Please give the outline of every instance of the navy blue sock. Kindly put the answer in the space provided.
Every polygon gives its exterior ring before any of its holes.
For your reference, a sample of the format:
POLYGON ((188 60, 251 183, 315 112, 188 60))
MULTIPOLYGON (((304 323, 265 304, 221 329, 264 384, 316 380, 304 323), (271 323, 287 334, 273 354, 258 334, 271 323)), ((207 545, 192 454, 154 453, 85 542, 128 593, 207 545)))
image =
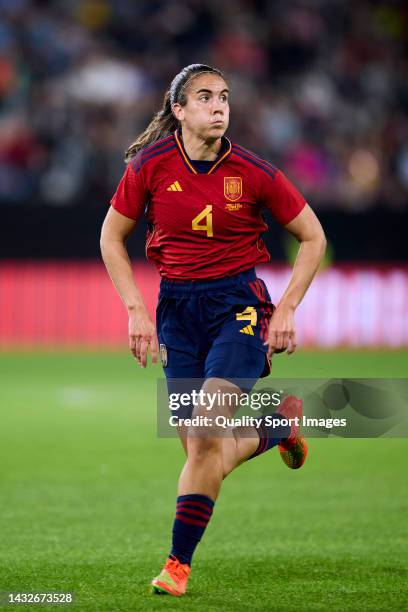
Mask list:
POLYGON ((173 534, 172 547, 170 555, 175 556, 181 563, 190 565, 194 551, 201 539, 213 512, 214 503, 209 497, 199 494, 190 494, 177 497, 176 514, 173 526, 173 534))
POLYGON ((257 430, 259 437, 259 443, 256 451, 246 460, 249 460, 262 454, 280 443, 282 439, 286 438, 290 435, 291 427, 287 426, 274 427, 265 423, 266 416, 269 416, 274 419, 279 418, 286 418, 281 414, 275 413, 271 415, 265 415, 263 418, 263 422, 257 430))

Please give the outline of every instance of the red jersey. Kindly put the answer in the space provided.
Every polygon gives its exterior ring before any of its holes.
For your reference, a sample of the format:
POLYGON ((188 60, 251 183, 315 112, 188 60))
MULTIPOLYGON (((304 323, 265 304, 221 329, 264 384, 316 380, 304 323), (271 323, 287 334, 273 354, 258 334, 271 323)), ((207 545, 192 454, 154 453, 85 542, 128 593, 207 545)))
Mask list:
POLYGON ((161 276, 170 279, 215 279, 240 273, 270 259, 270 255, 260 237, 268 228, 261 215, 263 209, 268 209, 280 224, 286 225, 300 213, 306 203, 302 196, 284 175, 270 163, 223 137, 221 150, 216 160, 210 163, 205 173, 198 172, 194 161, 188 158, 179 133, 175 133, 138 152, 129 163, 111 202, 116 211, 136 221, 145 213, 149 227, 146 243, 146 257, 157 266, 161 276))

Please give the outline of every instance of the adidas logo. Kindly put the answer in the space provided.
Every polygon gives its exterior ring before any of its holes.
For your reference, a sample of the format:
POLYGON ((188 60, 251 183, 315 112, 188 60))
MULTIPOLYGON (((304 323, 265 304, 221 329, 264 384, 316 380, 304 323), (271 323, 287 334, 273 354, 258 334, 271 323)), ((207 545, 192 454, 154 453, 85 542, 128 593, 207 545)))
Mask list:
POLYGON ((254 335, 254 333, 253 329, 251 325, 249 325, 239 330, 241 334, 242 333, 249 335, 254 335))
POLYGON ((167 191, 183 191, 181 186, 178 181, 176 181, 170 185, 167 189, 167 191))

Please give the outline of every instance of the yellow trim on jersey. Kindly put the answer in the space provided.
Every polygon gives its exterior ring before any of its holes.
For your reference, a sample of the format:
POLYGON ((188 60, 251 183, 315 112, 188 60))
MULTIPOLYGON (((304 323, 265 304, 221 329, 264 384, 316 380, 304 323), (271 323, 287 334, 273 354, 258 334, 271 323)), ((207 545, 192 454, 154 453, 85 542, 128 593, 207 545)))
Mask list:
POLYGON ((211 174, 221 163, 230 153, 232 148, 231 142, 227 139, 229 147, 228 148, 228 149, 219 160, 218 159, 208 172, 207 174, 211 174))
MULTIPOLYGON (((186 163, 191 170, 195 174, 199 174, 198 173, 190 161, 184 150, 182 143, 181 143, 176 129, 174 134, 177 145, 186 163)), ((228 138, 225 137, 228 143, 228 147, 227 151, 223 154, 221 158, 216 161, 206 174, 211 174, 222 162, 230 153, 232 148, 232 145, 228 138)))
POLYGON ((190 162, 183 149, 183 147, 180 142, 179 139, 178 134, 176 129, 175 134, 175 139, 179 149, 185 161, 188 166, 192 171, 194 174, 198 174, 197 172, 190 162))

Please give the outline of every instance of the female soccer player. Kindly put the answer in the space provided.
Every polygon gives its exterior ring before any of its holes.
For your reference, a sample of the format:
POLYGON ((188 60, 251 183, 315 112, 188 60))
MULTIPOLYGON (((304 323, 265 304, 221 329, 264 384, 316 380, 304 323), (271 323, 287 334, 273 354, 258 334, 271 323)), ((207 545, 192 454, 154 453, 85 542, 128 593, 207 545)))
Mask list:
MULTIPOLYGON (((236 379, 256 379, 268 373, 272 353, 281 351, 294 352, 296 345, 294 313, 314 277, 325 249, 324 233, 314 213, 295 188, 278 168, 224 137, 229 121, 229 88, 220 70, 201 64, 194 64, 184 68, 173 80, 164 100, 163 106, 126 154, 127 168, 113 198, 102 229, 101 250, 107 269, 128 311, 130 348, 141 367, 146 367, 148 348, 153 362, 157 363, 158 349, 156 332, 134 280, 125 242, 144 212, 149 228, 146 244, 147 258, 156 264, 162 278, 156 319, 161 361, 170 387, 176 379, 203 379, 203 390, 214 394, 221 388, 234 389, 236 379), (264 282, 255 275, 254 266, 271 258, 260 236, 268 228, 260 214, 265 207, 301 243, 290 281, 276 308, 272 305, 264 282)), ((178 428, 187 458, 180 476, 171 550, 161 574, 152 581, 153 592, 179 596, 185 594, 193 553, 211 517, 223 478, 244 461, 260 454, 278 444, 283 457, 292 468, 302 465, 308 447, 295 426, 279 439, 264 425, 252 437, 246 428, 235 428, 232 435, 190 435, 186 427, 178 428)), ((295 400, 279 411, 287 416, 299 415, 299 401, 295 400)), ((206 414, 206 405, 194 407, 194 415, 206 414)))

